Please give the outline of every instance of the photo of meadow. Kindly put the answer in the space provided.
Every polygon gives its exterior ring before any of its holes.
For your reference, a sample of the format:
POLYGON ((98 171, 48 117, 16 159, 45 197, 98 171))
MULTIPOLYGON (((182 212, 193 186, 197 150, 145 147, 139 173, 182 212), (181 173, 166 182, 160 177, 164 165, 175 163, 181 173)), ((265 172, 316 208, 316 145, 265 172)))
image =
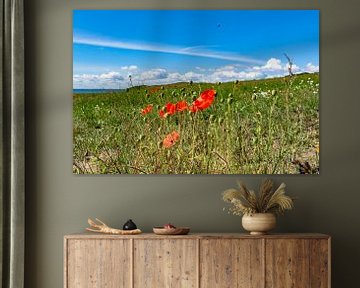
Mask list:
POLYGON ((319 12, 315 10, 160 10, 75 10, 73 14, 73 174, 319 174, 319 12))

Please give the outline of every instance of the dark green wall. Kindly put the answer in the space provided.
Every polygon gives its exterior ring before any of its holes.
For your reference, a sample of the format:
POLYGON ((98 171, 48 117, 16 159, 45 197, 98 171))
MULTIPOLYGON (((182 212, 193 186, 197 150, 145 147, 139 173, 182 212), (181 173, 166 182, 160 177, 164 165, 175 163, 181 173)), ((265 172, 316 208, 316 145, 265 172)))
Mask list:
MULTIPOLYGON (((323 232, 333 236, 333 287, 359 287, 360 231, 359 214, 360 192, 360 133, 360 99, 359 76, 360 38, 359 3, 355 1, 342 1, 271 0, 245 0, 237 5, 228 0, 216 1, 104 0, 27 0, 25 4, 26 60, 26 101, 27 105, 26 126, 27 167, 26 216, 26 287, 41 288, 63 288, 63 234, 83 231, 88 216, 98 217, 115 226, 120 226, 128 218, 132 218, 144 231, 149 231, 152 226, 170 222, 180 225, 190 225, 195 232, 241 232, 240 218, 229 215, 222 210, 224 205, 220 199, 220 192, 234 185, 236 179, 241 178, 251 185, 257 184, 263 176, 72 176, 72 9, 105 9, 144 8, 159 9, 192 8, 205 9, 321 9, 321 15, 321 108, 320 114, 321 176, 272 176, 276 183, 286 182, 288 193, 299 197, 294 211, 280 218, 278 232, 323 232)), ((289 25, 298 19, 284 19, 284 25, 289 25)))

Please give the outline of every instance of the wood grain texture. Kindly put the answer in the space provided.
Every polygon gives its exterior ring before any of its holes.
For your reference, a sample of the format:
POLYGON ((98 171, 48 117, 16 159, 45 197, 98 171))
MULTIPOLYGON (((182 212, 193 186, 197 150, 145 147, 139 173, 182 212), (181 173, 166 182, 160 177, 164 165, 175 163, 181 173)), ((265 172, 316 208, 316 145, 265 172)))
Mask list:
POLYGON ((197 241, 192 239, 171 239, 160 239, 138 240, 134 240, 134 271, 136 271, 134 275, 134 288, 152 288, 159 287, 174 288, 178 287, 197 288, 197 241))
POLYGON ((157 235, 153 233, 144 233, 137 235, 110 235, 98 233, 83 232, 85 233, 82 233, 66 235, 64 239, 169 239, 170 236, 173 239, 207 239, 211 238, 218 239, 328 239, 331 237, 325 234, 313 233, 301 233, 277 234, 255 235, 251 235, 248 233, 191 233, 187 235, 171 235, 173 236, 163 235, 157 235))
POLYGON ((114 288, 170 288, 174 287, 189 288, 250 288, 254 287, 259 288, 331 288, 331 240, 329 236, 321 234, 298 234, 250 236, 246 234, 203 234, 177 236, 146 234, 129 236, 81 234, 64 236, 64 288, 114 288))
POLYGON ((131 288, 131 257, 130 240, 71 240, 67 239, 67 270, 65 282, 65 288, 71 288, 131 288))
POLYGON ((315 239, 310 241, 310 288, 329 288, 328 283, 330 271, 330 265, 331 265, 329 257, 330 253, 329 248, 329 241, 322 239, 315 239))
POLYGON ((273 239, 266 239, 266 253, 265 257, 266 261, 265 263, 266 271, 266 287, 283 288, 300 288, 309 287, 310 279, 309 271, 310 269, 310 255, 309 246, 310 241, 305 239, 286 239, 288 240, 280 239, 277 240, 273 239))
POLYGON ((261 239, 203 239, 200 245, 200 287, 225 288, 235 288, 239 287, 250 288, 260 288, 264 286, 263 271, 263 247, 261 239))

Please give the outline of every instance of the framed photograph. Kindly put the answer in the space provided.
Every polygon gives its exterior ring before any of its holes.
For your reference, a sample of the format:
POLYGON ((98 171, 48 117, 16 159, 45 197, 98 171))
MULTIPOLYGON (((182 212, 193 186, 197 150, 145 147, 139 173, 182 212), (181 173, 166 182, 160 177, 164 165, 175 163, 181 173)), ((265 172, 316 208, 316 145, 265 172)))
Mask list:
POLYGON ((78 174, 319 174, 319 10, 74 10, 73 18, 73 173, 78 174))

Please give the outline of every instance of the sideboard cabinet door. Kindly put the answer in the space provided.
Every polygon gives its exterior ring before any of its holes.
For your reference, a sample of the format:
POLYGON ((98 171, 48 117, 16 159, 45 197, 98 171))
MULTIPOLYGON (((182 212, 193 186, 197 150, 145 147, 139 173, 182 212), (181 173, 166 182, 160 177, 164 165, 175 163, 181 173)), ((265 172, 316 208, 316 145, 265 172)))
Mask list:
POLYGON ((131 251, 130 240, 110 240, 102 239, 98 240, 92 239, 68 239, 67 242, 67 274, 65 287, 72 288, 127 288, 131 287, 131 251))
POLYGON ((313 288, 325 288, 330 287, 329 270, 329 240, 325 239, 266 239, 266 287, 283 288, 291 287, 294 288, 302 288, 306 287, 313 288))
POLYGON ((330 240, 324 239, 312 239, 310 243, 310 268, 311 266, 310 273, 310 288, 327 288, 331 286, 331 281, 330 276, 331 266, 330 259, 331 255, 330 248, 330 240))
POLYGON ((252 236, 245 234, 193 234, 181 236, 161 236, 146 233, 139 235, 119 235, 77 234, 64 236, 64 288, 71 288, 291 288, 331 288, 331 240, 329 236, 321 234, 273 234, 261 236, 252 236))
POLYGON ((168 239, 134 239, 134 288, 197 288, 197 278, 198 274, 197 267, 197 246, 198 240, 194 239, 171 239, 171 237, 168 239))
POLYGON ((214 288, 256 288, 263 287, 264 282, 263 243, 261 239, 202 239, 200 242, 200 287, 207 288, 209 287, 214 288))

